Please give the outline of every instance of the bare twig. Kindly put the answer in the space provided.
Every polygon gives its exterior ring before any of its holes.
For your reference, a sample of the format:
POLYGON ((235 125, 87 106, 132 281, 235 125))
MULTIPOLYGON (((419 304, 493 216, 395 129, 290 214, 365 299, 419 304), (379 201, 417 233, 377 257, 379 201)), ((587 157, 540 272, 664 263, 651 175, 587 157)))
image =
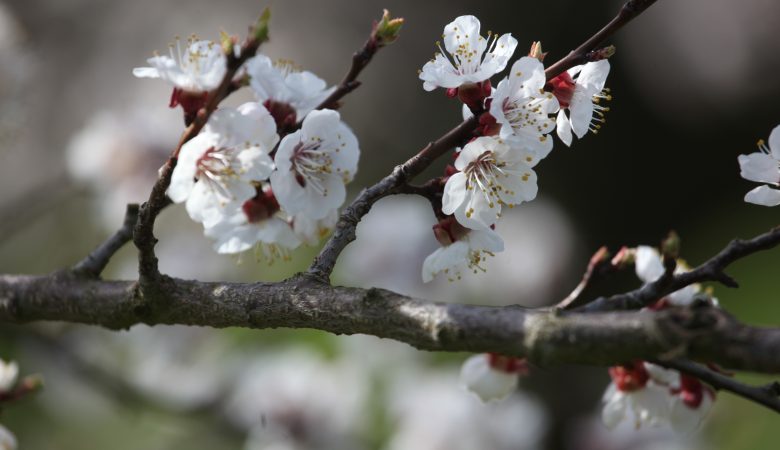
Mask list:
POLYGON ((556 305, 556 308, 563 309, 567 309, 575 305, 582 294, 596 277, 601 276, 610 271, 613 267, 609 259, 609 252, 606 246, 601 246, 592 256, 580 282, 569 295, 556 305))
POLYGON ((139 209, 138 204, 128 204, 126 208, 125 217, 122 226, 115 233, 102 243, 85 258, 75 265, 72 270, 76 274, 98 278, 108 264, 111 257, 128 242, 132 239, 133 234, 133 230, 137 221, 139 209))
POLYGON ((639 309, 648 306, 669 294, 692 284, 711 281, 720 282, 729 287, 737 287, 736 281, 724 272, 727 266, 737 260, 757 252, 773 248, 780 244, 780 226, 749 240, 734 240, 715 256, 693 270, 676 275, 671 275, 668 265, 666 274, 654 282, 645 285, 638 289, 629 292, 608 297, 601 297, 577 310, 585 312, 639 309))
POLYGON ((666 361, 662 360, 658 361, 651 361, 655 364, 682 372, 695 377, 708 384, 717 390, 724 390, 766 407, 780 413, 780 383, 774 382, 764 386, 755 386, 747 385, 738 381, 731 377, 721 374, 702 365, 690 361, 677 359, 666 361))
POLYGON ((550 66, 546 69, 545 73, 548 80, 553 78, 574 66, 588 62, 588 54, 592 52, 606 40, 628 23, 639 15, 658 0, 629 0, 621 9, 615 18, 595 34, 566 56, 550 66))

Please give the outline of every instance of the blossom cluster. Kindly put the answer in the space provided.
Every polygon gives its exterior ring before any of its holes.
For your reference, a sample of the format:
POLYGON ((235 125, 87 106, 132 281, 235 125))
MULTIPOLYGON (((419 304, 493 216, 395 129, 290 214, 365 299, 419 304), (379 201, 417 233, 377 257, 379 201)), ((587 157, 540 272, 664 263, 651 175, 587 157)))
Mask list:
MULTIPOLYGON (((635 427, 669 424, 675 432, 689 434, 698 429, 711 408, 715 398, 715 392, 695 377, 643 361, 635 361, 628 364, 611 367, 609 373, 612 380, 603 397, 602 419, 608 428, 614 428, 622 422, 632 419, 635 427)), ((658 250, 649 246, 638 246, 632 253, 637 277, 644 283, 651 283, 659 279, 666 271, 662 257, 658 250)), ((713 307, 718 305, 718 300, 702 290, 700 285, 692 284, 670 294, 649 307, 652 311, 674 306, 689 306, 695 301, 709 302, 713 307)), ((676 275, 690 270, 683 260, 678 260, 675 269, 676 275)))
MULTIPOLYGON (((257 99, 236 108, 220 107, 212 114, 200 133, 181 147, 167 194, 174 203, 184 203, 190 217, 203 225, 205 235, 214 240, 216 252, 226 254, 240 253, 254 247, 258 254, 270 260, 288 257, 290 251, 303 243, 315 244, 335 226, 339 208, 346 198, 346 187, 356 172, 360 152, 357 139, 335 110, 316 109, 335 89, 311 72, 302 70, 287 60, 275 61, 259 53, 247 61, 237 77, 247 81, 257 99)), ((136 68, 133 73, 138 77, 160 78, 174 85, 170 107, 182 106, 186 119, 195 115, 225 76, 227 60, 222 46, 193 38, 184 47, 179 43, 171 49, 170 56, 156 56, 148 60, 150 67, 136 68)))
POLYGON ((491 33, 485 38, 480 33, 480 22, 475 16, 460 16, 444 28, 443 44, 437 43, 439 50, 418 74, 426 91, 445 87, 449 96, 459 98, 463 103, 463 112, 465 119, 477 115, 478 127, 477 136, 457 151, 453 166, 448 167, 440 211, 436 211, 440 221, 434 228, 434 234, 442 246, 424 261, 422 274, 424 281, 431 281, 438 273, 444 273, 451 280, 459 279, 466 270, 474 272, 484 271, 482 264, 487 257, 503 250, 503 240, 494 230, 504 210, 535 199, 538 191, 536 165, 551 153, 553 146, 552 131, 556 130, 560 140, 568 146, 572 144, 572 132, 580 139, 589 131, 597 132, 606 110, 599 102, 610 97, 604 87, 610 66, 606 58, 572 68, 548 81, 546 77, 540 43, 534 43, 529 56, 522 57, 513 63, 506 76, 493 89, 490 78, 505 69, 517 46, 517 40, 508 33, 500 36, 491 33))

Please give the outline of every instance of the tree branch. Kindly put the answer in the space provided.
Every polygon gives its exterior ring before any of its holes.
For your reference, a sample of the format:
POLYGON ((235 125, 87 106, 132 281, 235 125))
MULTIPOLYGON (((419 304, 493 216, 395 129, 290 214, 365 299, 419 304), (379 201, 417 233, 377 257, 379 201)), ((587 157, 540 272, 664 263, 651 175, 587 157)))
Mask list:
POLYGON ((736 395, 762 405, 777 412, 780 412, 780 383, 774 382, 764 386, 753 386, 747 385, 725 375, 719 373, 699 364, 690 361, 682 360, 674 360, 662 361, 651 361, 655 364, 682 372, 695 377, 711 386, 717 390, 723 390, 731 392, 736 395))
POLYGON ((65 321, 99 325, 113 329, 127 328, 135 324, 176 324, 218 327, 277 328, 312 328, 338 334, 368 334, 402 341, 422 350, 488 352, 528 358, 538 364, 569 363, 611 365, 634 359, 653 360, 671 355, 709 361, 733 368, 763 372, 780 372, 780 329, 753 328, 742 324, 719 308, 700 306, 659 311, 625 312, 592 314, 572 313, 557 314, 546 310, 530 310, 518 307, 490 307, 426 302, 385 290, 332 287, 304 274, 281 283, 208 283, 172 279, 162 294, 165 301, 153 301, 141 294, 133 282, 75 279, 71 277, 0 275, 0 321, 20 323, 41 320, 65 321))
POLYGON ((749 240, 736 239, 732 241, 718 254, 691 271, 671 276, 664 276, 633 291, 608 297, 599 297, 592 302, 576 310, 582 312, 598 312, 614 310, 633 310, 643 308, 676 291, 692 284, 713 281, 720 282, 729 287, 737 287, 736 281, 724 272, 727 266, 739 259, 760 251, 773 248, 780 244, 780 226, 749 240))
POLYGON ((614 34, 629 22, 635 18, 658 0, 628 0, 624 5, 616 16, 604 27, 578 47, 566 56, 547 68, 545 73, 548 80, 553 78, 574 66, 588 62, 588 54, 596 50, 603 42, 614 34))
POLYGON ((136 204, 127 204, 123 226, 94 250, 85 258, 75 265, 72 270, 75 274, 98 278, 109 262, 110 258, 127 243, 132 239, 134 228, 138 218, 139 206, 136 204))

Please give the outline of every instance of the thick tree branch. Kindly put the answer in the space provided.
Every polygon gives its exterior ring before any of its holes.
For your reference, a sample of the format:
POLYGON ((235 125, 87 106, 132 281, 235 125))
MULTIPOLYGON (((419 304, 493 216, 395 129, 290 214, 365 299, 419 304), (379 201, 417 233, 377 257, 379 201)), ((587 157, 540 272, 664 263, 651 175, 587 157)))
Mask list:
POLYGON ((780 244, 780 226, 749 240, 736 239, 730 242, 721 252, 693 270, 681 274, 664 276, 633 291, 608 297, 601 297, 576 310, 583 312, 597 312, 613 310, 634 310, 648 306, 669 294, 692 284, 712 281, 720 282, 729 287, 737 287, 736 281, 724 272, 727 266, 739 259, 760 251, 773 248, 780 244))
POLYGON ((566 56, 550 66, 546 69, 545 73, 548 80, 553 78, 574 66, 583 64, 589 61, 588 57, 590 53, 595 51, 603 42, 614 34, 629 22, 635 18, 658 0, 628 0, 624 5, 616 16, 603 28, 566 56))
POLYGON ((780 413, 780 383, 774 382, 764 386, 751 386, 740 382, 731 377, 721 374, 702 365, 690 361, 682 360, 671 360, 669 361, 653 361, 655 364, 682 372, 695 377, 711 386, 715 389, 728 391, 780 413))
POLYGON ((235 284, 171 280, 162 294, 165 301, 151 301, 138 290, 133 282, 107 281, 57 276, 20 276, 0 275, 0 322, 20 323, 41 320, 65 321, 99 325, 114 329, 126 328, 136 324, 177 324, 222 327, 238 326, 250 328, 312 328, 339 334, 368 334, 402 341, 422 350, 490 352, 529 358, 537 364, 571 363, 609 365, 638 358, 648 360, 675 357, 684 357, 721 364, 728 367, 761 372, 780 372, 780 329, 753 328, 742 324, 721 309, 701 306, 658 311, 624 312, 591 314, 571 313, 558 314, 544 310, 530 310, 518 307, 488 307, 426 302, 384 290, 333 287, 304 275, 279 283, 235 284))
POLYGON ((92 277, 99 277, 109 262, 111 257, 128 242, 132 239, 133 234, 133 230, 137 221, 139 209, 138 204, 128 204, 126 208, 125 216, 122 227, 95 249, 85 258, 74 266, 72 270, 77 274, 92 277))

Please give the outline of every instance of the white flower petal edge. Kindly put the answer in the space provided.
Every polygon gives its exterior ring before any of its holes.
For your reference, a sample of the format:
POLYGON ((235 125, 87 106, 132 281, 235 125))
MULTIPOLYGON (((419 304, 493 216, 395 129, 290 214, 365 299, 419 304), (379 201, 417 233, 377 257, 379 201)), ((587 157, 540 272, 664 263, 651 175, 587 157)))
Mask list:
POLYGON ((0 423, 0 450, 16 450, 18 445, 15 436, 6 428, 0 423))
POLYGON ((304 212, 311 220, 323 219, 333 210, 339 208, 344 202, 346 195, 345 184, 351 180, 356 171, 360 152, 357 139, 350 129, 341 122, 338 112, 331 110, 317 110, 307 115, 300 130, 288 135, 281 141, 275 157, 276 169, 270 176, 271 185, 279 203, 286 212, 293 216, 304 212))
POLYGON ((430 282, 437 274, 444 273, 451 282, 461 278, 465 270, 477 273, 485 270, 481 265, 487 257, 504 250, 504 243, 500 236, 494 230, 488 229, 486 230, 471 230, 459 240, 436 250, 423 261, 422 276, 424 282, 430 282))
POLYGON ((134 76, 141 78, 160 78, 176 87, 189 92, 206 92, 216 88, 226 73, 226 59, 220 46, 210 41, 203 40, 197 41, 190 41, 183 51, 181 44, 177 39, 176 46, 170 46, 170 56, 155 56, 147 60, 151 67, 141 67, 133 69, 134 76))
POLYGON ((491 367, 488 354, 480 354, 469 357, 462 366, 460 374, 460 379, 461 383, 466 389, 475 394, 484 402, 495 401, 503 399, 509 396, 517 387, 519 378, 517 373, 508 373, 491 367))
POLYGON ((662 387, 651 384, 635 391, 627 392, 620 391, 612 382, 605 392, 603 399, 602 420, 607 428, 612 429, 619 425, 623 421, 632 419, 636 427, 644 425, 657 426, 668 420, 670 412, 668 391, 662 387), (629 417, 630 411, 634 417, 629 417))
POLYGON ((314 220, 304 213, 297 214, 292 218, 293 228, 296 236, 308 245, 316 245, 335 228, 339 218, 339 210, 333 209, 323 218, 318 220, 314 220))
POLYGON ((425 64, 420 72, 419 77, 423 82, 423 86, 426 91, 432 91, 438 87, 449 88, 456 88, 466 83, 478 83, 488 79, 505 68, 517 45, 517 40, 508 33, 501 36, 491 35, 486 39, 480 35, 480 22, 475 16, 465 15, 457 18, 444 28, 443 38, 445 49, 438 43, 439 49, 434 58, 425 64))
POLYGON ((568 73, 570 77, 578 76, 574 81, 573 91, 567 105, 562 107, 557 119, 558 133, 559 138, 569 147, 572 142, 572 130, 578 138, 582 138, 588 131, 597 132, 600 125, 593 122, 603 122, 603 113, 607 108, 598 104, 600 99, 610 99, 609 95, 603 93, 610 66, 607 59, 596 62, 591 62, 569 69, 568 73), (594 120, 594 113, 600 116, 594 120), (564 111, 568 109, 568 118, 564 111))
MULTIPOLYGON (((662 258, 657 249, 647 246, 638 246, 636 250, 635 269, 637 277, 646 284, 654 282, 662 276, 665 271, 662 258)), ((701 289, 700 285, 696 284, 692 284, 672 293, 668 297, 671 304, 679 306, 685 306, 690 304, 701 289)), ((678 274, 690 271, 691 270, 682 263, 678 263, 674 273, 678 274)))
POLYGON ((746 155, 739 155, 738 160, 740 167, 740 175, 746 180, 770 184, 757 187, 747 193, 744 198, 746 202, 770 207, 780 205, 780 190, 776 189, 780 183, 780 124, 771 131, 768 146, 762 139, 758 143, 759 151, 746 155))
POLYGON ((276 214, 262 220, 252 222, 239 204, 234 203, 227 207, 225 213, 219 221, 208 227, 204 231, 206 236, 215 240, 214 249, 221 254, 234 254, 246 251, 260 244, 266 246, 260 250, 267 259, 272 260, 278 257, 285 258, 290 251, 298 247, 302 241, 294 234, 292 227, 283 218, 276 214))
POLYGON ((15 361, 7 362, 0 360, 0 392, 5 392, 12 388, 15 384, 18 376, 19 370, 18 364, 15 361))
POLYGON ((266 55, 258 55, 246 62, 246 70, 250 77, 250 85, 260 102, 272 101, 290 105, 296 112, 297 120, 301 120, 330 95, 335 90, 335 86, 328 89, 326 82, 311 72, 299 70, 288 61, 281 61, 275 64, 266 55))
POLYGON ((512 207, 535 198, 538 190, 536 173, 531 169, 540 159, 533 151, 513 148, 501 139, 493 137, 480 137, 467 144, 460 152, 454 166, 460 171, 449 178, 446 182, 442 201, 442 210, 446 215, 454 214, 458 222, 467 228, 483 230, 488 229, 495 224, 500 216, 503 205, 512 207))
POLYGON ((692 408, 687 405, 678 397, 672 403, 670 414, 670 421, 673 430, 679 434, 684 435, 688 435, 692 434, 700 428, 712 407, 713 403, 712 393, 705 390, 702 396, 701 402, 696 408, 692 408))

